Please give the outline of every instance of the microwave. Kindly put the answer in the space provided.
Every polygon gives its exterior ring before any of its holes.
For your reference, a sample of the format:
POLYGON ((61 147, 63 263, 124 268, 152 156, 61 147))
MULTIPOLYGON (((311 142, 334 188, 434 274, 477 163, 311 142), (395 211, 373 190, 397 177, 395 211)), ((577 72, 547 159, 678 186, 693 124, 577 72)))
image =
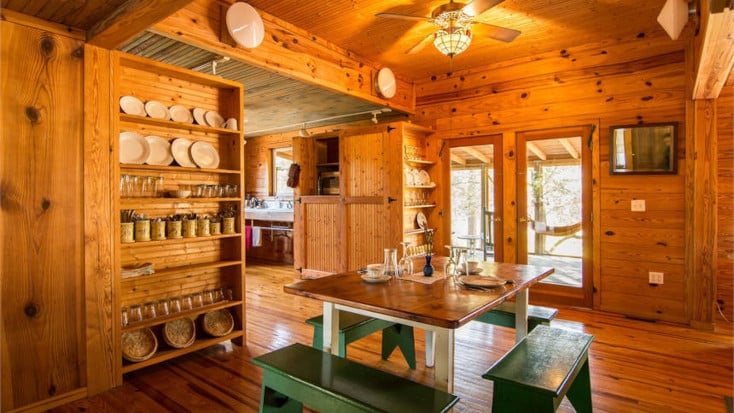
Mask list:
POLYGON ((318 195, 339 195, 339 171, 334 172, 322 172, 319 174, 318 187, 318 195))

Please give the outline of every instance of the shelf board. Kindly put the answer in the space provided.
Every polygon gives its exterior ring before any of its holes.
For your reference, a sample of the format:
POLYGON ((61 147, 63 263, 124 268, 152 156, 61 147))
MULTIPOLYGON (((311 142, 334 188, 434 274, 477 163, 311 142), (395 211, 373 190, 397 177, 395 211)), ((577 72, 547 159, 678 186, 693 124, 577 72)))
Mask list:
POLYGON ((434 230, 433 228, 428 228, 425 230, 423 229, 418 229, 406 230, 405 229, 404 234, 408 235, 419 234, 423 234, 426 230, 431 231, 435 231, 434 230))
POLYGON ((167 245, 180 244, 201 241, 207 241, 215 239, 238 238, 242 236, 242 233, 236 233, 232 234, 226 234, 197 237, 180 238, 160 240, 143 241, 128 243, 121 243, 121 249, 133 249, 137 247, 144 248, 152 245, 154 246, 163 244, 167 245))
POLYGON ((181 349, 168 349, 157 351, 150 359, 140 362, 127 364, 128 362, 124 361, 122 367, 122 373, 124 374, 168 360, 172 359, 176 357, 202 349, 225 341, 244 336, 244 330, 238 330, 224 336, 219 337, 196 339, 191 346, 181 349))
POLYGON ((185 271, 198 271, 239 265, 243 265, 243 261, 219 261, 213 262, 199 264, 185 265, 163 269, 152 274, 146 275, 135 276, 124 278, 121 277, 121 284, 133 284, 139 281, 146 282, 157 281, 168 276, 168 275, 185 271))
POLYGON ((158 165, 136 164, 120 164, 120 168, 121 172, 126 171, 149 171, 174 172, 178 173, 183 172, 191 173, 214 174, 228 174, 239 175, 241 171, 237 170, 214 168, 216 169, 206 168, 206 169, 194 167, 186 167, 175 165, 158 165))
POLYGON ((155 197, 146 198, 140 197, 138 198, 120 198, 121 209, 131 209, 148 207, 151 203, 158 204, 164 203, 166 204, 170 204, 174 207, 191 204, 221 202, 241 202, 242 199, 233 197, 199 198, 177 198, 155 197))
POLYGON ((120 113, 120 121, 138 124, 144 124, 160 126, 170 128, 176 128, 181 130, 209 132, 214 132, 222 134, 239 136, 242 131, 218 127, 205 126, 192 123, 178 122, 170 120, 159 119, 134 115, 124 114, 126 113, 120 113))
POLYGON ((405 185, 406 188, 417 189, 435 189, 436 187, 435 183, 434 185, 405 185))
POLYGON ((421 159, 404 159, 405 162, 408 163, 424 165, 434 165, 435 163, 434 161, 430 161, 421 159))
POLYGON ((422 205, 404 205, 404 208, 408 209, 421 208, 433 208, 437 205, 433 204, 426 204, 422 205))
POLYGON ((193 310, 188 310, 178 313, 161 316, 155 318, 133 323, 127 326, 122 328, 121 332, 132 331, 165 323, 167 322, 185 317, 194 318, 205 313, 221 309, 241 306, 244 303, 238 299, 233 301, 225 301, 197 308, 193 310))

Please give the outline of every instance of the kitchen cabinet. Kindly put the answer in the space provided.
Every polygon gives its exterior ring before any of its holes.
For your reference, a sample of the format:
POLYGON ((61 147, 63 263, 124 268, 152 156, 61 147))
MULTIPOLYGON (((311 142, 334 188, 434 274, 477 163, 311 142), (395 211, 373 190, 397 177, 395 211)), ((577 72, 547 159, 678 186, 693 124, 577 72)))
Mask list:
POLYGON ((113 194, 115 234, 113 284, 113 333, 127 344, 134 332, 149 329, 157 336, 158 350, 132 362, 124 359, 125 344, 114 357, 120 364, 120 372, 125 373, 227 340, 242 342, 245 332, 244 237, 242 233, 244 176, 243 139, 242 130, 227 129, 214 114, 236 119, 238 125, 243 125, 243 88, 239 83, 120 53, 113 53, 113 129, 111 146, 116 157, 128 155, 122 137, 130 133, 161 138, 165 152, 172 141, 173 160, 136 162, 115 164, 112 188, 121 188, 113 194), (164 109, 176 105, 194 113, 194 120, 175 121, 165 117, 158 118, 119 110, 119 98, 130 95, 143 102, 158 101, 164 109), (121 218, 132 213, 149 218, 151 227, 157 219, 167 219, 165 233, 140 236, 136 222, 133 242, 123 242, 121 218), (167 344, 164 327, 187 318, 195 320, 195 338, 182 345, 167 344), (232 325, 220 335, 207 334, 203 319, 206 314, 221 314, 232 325), (157 316, 136 321, 139 305, 146 309, 146 302, 157 305, 157 316), (129 191, 130 180, 154 182, 156 187, 129 191), (154 273, 140 276, 130 268, 152 266, 154 273), (176 141, 183 140, 193 143, 177 153, 176 141), (228 215, 229 221, 222 219, 219 227, 206 220, 228 215), (205 150, 197 159, 194 149, 199 142, 205 150), (162 313, 163 303, 170 301, 169 314, 162 313), (182 233, 177 232, 175 221, 184 227, 182 233), (203 293, 203 302, 197 306, 198 293, 203 293), (209 291, 221 293, 207 300, 209 291), (185 305, 189 298, 193 298, 193 307, 185 305), (192 190, 192 194, 179 193, 178 190, 192 190), (197 230, 186 232, 189 223, 197 230), (174 310, 174 303, 183 307, 180 311, 174 310))

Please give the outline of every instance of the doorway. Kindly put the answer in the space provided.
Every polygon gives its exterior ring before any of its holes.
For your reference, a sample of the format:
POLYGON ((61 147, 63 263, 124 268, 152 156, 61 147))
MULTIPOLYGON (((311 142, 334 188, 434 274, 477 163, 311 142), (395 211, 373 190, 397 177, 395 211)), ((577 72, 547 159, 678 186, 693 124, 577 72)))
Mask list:
POLYGON ((587 143, 592 131, 591 125, 529 132, 517 133, 518 162, 517 167, 518 229, 518 263, 554 267, 556 272, 542 281, 538 289, 542 295, 558 298, 563 304, 590 306, 592 289, 591 272, 591 156, 587 143))

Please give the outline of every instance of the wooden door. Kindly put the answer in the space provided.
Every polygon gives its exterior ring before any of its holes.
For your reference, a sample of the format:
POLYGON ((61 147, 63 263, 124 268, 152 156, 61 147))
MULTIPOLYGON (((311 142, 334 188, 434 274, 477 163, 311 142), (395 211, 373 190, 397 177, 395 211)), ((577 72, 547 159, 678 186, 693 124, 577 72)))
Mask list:
POLYGON ((45 403, 82 397, 86 394, 84 373, 86 345, 84 323, 84 256, 83 147, 82 40, 61 36, 47 31, 2 21, 0 25, 2 41, 0 61, 16 63, 3 65, 1 91, 2 124, 0 142, 0 169, 2 216, 0 221, 2 253, 2 284, 0 288, 2 307, 2 405, 0 410, 9 411, 33 404, 40 410, 45 403))

